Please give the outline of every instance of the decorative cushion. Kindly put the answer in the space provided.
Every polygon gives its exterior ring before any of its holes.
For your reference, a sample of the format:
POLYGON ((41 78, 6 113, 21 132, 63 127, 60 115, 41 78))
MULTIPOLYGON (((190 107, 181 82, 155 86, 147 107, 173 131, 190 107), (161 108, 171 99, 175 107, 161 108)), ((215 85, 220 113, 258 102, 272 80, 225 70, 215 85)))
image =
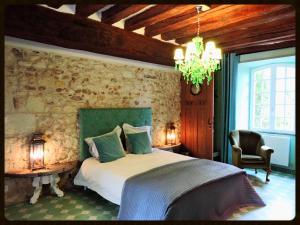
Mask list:
POLYGON ((150 141, 147 132, 141 132, 137 133, 131 133, 127 134, 128 141, 131 147, 131 153, 136 154, 144 154, 151 153, 152 151, 150 141))
POLYGON ((99 154, 95 144, 93 140, 94 138, 103 136, 104 135, 108 135, 112 133, 118 133, 116 134, 120 137, 122 130, 120 126, 116 126, 111 132, 98 136, 85 138, 85 142, 89 145, 89 151, 92 156, 99 159, 99 154))
POLYGON ((106 162, 110 162, 123 157, 125 156, 125 154, 120 138, 116 132, 112 132, 109 134, 103 135, 92 139, 94 143, 100 156, 100 162, 104 163, 106 162))
POLYGON ((150 147, 151 145, 151 139, 152 141, 151 134, 151 126, 147 126, 135 127, 129 124, 125 123, 124 123, 122 127, 125 135, 126 144, 126 148, 128 152, 131 152, 131 147, 129 141, 128 143, 128 139, 127 135, 130 134, 143 132, 147 132, 148 137, 150 142, 150 147))

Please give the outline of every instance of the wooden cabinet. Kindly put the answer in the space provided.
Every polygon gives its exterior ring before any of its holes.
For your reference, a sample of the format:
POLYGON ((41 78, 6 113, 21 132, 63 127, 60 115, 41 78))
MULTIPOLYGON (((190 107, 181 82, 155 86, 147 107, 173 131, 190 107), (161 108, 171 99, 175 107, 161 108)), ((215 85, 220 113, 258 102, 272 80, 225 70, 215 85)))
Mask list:
POLYGON ((214 104, 214 84, 213 79, 210 83, 208 87, 205 82, 201 88, 201 92, 197 95, 192 95, 190 89, 191 91, 191 84, 187 84, 183 79, 181 82, 181 142, 184 148, 190 152, 193 156, 201 158, 209 159, 213 159, 213 126, 214 104))

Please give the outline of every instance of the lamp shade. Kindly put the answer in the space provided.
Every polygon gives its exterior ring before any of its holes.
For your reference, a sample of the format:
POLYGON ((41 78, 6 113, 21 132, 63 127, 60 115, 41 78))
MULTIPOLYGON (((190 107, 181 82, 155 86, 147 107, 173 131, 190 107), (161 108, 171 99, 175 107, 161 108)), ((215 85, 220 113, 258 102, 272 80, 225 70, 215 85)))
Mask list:
POLYGON ((215 50, 215 43, 212 41, 210 41, 206 43, 205 49, 206 51, 211 53, 212 52, 215 50))
POLYGON ((216 48, 214 52, 213 57, 215 59, 221 60, 222 58, 222 53, 220 48, 216 48))
POLYGON ((177 48, 175 51, 174 58, 174 60, 183 60, 184 59, 183 50, 181 48, 177 48))
POLYGON ((194 42, 189 42, 188 44, 187 42, 186 52, 185 59, 186 61, 190 61, 194 56, 196 53, 196 47, 194 42))

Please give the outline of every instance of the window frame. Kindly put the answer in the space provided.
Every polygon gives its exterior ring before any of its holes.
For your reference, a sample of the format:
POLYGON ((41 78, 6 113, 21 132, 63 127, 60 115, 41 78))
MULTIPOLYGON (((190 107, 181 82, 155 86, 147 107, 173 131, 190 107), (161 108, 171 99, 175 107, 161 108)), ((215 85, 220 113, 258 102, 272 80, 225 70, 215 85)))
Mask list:
POLYGON ((280 66, 289 67, 293 67, 296 71, 295 64, 296 63, 289 62, 285 63, 273 63, 261 66, 254 67, 250 69, 250 75, 249 80, 250 78, 249 85, 250 83, 249 94, 249 118, 248 123, 249 129, 260 132, 267 133, 278 134, 282 134, 295 135, 296 129, 296 123, 295 125, 296 119, 296 72, 295 73, 295 89, 294 93, 295 97, 294 107, 295 105, 294 124, 294 130, 292 131, 283 130, 275 129, 275 109, 276 87, 276 68, 280 66), (269 112, 271 124, 271 128, 267 129, 259 128, 255 128, 253 125, 253 119, 254 119, 253 115, 254 105, 254 74, 256 71, 265 69, 270 67, 271 71, 270 93, 270 105, 269 112))

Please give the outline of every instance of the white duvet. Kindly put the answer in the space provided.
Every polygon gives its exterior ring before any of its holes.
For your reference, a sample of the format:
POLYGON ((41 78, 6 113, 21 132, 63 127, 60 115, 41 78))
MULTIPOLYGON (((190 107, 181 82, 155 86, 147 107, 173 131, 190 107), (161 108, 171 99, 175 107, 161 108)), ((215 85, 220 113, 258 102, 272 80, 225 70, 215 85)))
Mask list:
POLYGON ((193 159, 190 157, 154 148, 152 153, 140 155, 141 154, 128 154, 124 157, 114 161, 106 163, 100 163, 96 158, 92 157, 84 160, 79 171, 74 179, 74 184, 87 187, 92 190, 96 192, 103 197, 108 200, 116 204, 120 205, 123 186, 125 181, 129 178, 133 176, 144 172, 157 167, 168 164, 185 160, 193 159))

